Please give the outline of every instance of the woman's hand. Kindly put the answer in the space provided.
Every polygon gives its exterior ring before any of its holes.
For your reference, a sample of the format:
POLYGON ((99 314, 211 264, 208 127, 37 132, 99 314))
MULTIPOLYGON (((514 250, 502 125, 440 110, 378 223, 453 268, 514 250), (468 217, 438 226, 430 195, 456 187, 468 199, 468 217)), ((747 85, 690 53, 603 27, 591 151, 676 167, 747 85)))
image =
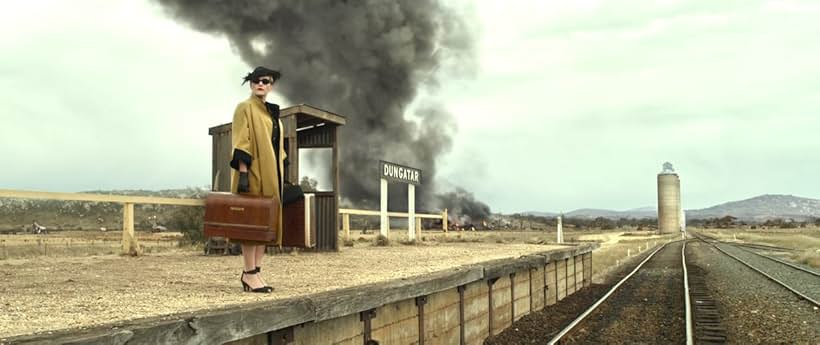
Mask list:
POLYGON ((239 178, 237 192, 240 193, 245 193, 249 192, 249 181, 248 177, 247 166, 244 162, 239 162, 239 178))
POLYGON ((240 172, 239 175, 239 179, 237 191, 239 193, 245 193, 249 192, 249 186, 248 173, 246 172, 240 172))

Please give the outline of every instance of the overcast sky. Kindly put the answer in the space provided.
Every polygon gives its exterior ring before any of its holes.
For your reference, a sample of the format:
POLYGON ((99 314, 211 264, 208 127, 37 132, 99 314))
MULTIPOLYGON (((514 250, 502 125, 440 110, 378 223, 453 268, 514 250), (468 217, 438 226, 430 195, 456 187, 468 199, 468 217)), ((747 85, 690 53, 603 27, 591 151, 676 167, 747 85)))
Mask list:
MULTIPOLYGON (((656 176, 665 160, 673 163, 681 176, 683 208, 699 208, 767 193, 820 197, 820 1, 713 1, 553 1, 481 1, 476 3, 479 70, 473 78, 446 79, 435 93, 459 120, 453 148, 440 163, 439 181, 465 187, 497 211, 567 211, 581 207, 623 209, 656 205, 656 176)), ((228 122, 236 103, 248 95, 239 79, 249 70, 224 39, 195 32, 165 17, 157 5, 143 0, 114 1, 21 1, 5 5, 0 15, 0 141, 0 188, 58 191, 109 189, 159 189, 209 185, 211 157, 209 127, 228 122)), ((289 105, 275 94, 269 100, 289 105)))

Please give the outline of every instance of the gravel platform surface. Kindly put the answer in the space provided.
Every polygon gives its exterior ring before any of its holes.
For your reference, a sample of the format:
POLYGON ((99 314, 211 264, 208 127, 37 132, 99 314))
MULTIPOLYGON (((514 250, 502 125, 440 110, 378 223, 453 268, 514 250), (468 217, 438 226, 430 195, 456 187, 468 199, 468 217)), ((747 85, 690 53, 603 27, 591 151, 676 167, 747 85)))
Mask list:
POLYGON ((262 301, 288 298, 359 285, 411 277, 495 259, 515 257, 563 247, 546 245, 480 243, 449 243, 437 245, 343 248, 340 252, 273 255, 265 257, 262 268, 262 277, 276 289, 272 294, 243 293, 240 285, 241 256, 204 256, 199 252, 185 251, 135 257, 109 256, 77 257, 43 257, 0 261, 0 338, 39 332, 86 327, 140 318, 152 317, 254 303, 262 301))
MULTIPOLYGON (((727 330, 727 344, 820 344, 820 312, 810 304, 782 287, 715 249, 710 245, 694 240, 687 245, 687 253, 689 261, 705 270, 707 286, 717 302, 723 325, 727 330)), ((763 257, 758 260, 770 261, 763 257)), ((746 253, 751 257, 756 255, 746 253)), ((741 251, 736 249, 732 253, 741 251)))

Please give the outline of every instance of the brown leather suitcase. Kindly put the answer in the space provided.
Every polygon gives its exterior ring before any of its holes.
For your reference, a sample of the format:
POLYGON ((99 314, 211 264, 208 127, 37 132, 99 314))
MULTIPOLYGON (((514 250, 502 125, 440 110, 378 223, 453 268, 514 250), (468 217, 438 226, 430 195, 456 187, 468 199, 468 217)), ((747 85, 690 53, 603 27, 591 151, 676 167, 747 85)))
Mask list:
POLYGON ((288 205, 283 209, 283 234, 282 245, 286 247, 290 247, 311 248, 315 247, 316 235, 315 208, 315 199, 313 194, 305 194, 304 199, 299 200, 288 205))
POLYGON ((226 237, 233 240, 246 240, 270 242, 276 242, 276 222, 279 210, 273 199, 269 198, 242 195, 225 192, 210 192, 207 196, 205 202, 206 206, 204 220, 204 236, 209 237, 226 237))

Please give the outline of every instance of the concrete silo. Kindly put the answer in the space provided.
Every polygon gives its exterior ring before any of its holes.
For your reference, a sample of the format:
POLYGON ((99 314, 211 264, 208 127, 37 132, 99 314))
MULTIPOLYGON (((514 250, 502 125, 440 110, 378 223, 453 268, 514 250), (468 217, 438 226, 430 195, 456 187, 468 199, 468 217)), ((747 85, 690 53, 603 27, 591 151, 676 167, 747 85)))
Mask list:
POLYGON ((658 227, 660 233, 677 233, 681 231, 681 221, 680 180, 671 163, 667 162, 663 164, 663 171, 659 173, 657 178, 658 188, 658 227))

